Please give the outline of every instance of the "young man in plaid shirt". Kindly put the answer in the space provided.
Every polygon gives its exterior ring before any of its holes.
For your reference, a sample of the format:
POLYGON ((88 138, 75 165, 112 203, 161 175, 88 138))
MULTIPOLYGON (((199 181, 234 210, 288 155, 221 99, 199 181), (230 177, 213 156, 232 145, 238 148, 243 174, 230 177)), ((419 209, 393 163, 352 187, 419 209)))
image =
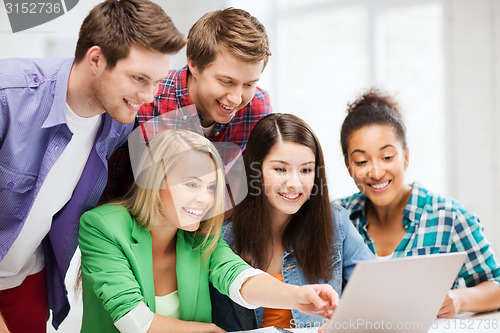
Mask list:
MULTIPOLYGON (((232 8, 206 13, 193 25, 188 34, 187 51, 188 64, 182 69, 170 72, 168 77, 161 83, 159 93, 152 103, 143 105, 137 115, 136 126, 142 126, 150 139, 163 129, 178 128, 171 121, 192 122, 194 114, 196 126, 192 130, 204 135, 213 142, 230 142, 239 146, 244 151, 250 131, 258 120, 271 112, 269 96, 266 92, 256 86, 270 56, 268 36, 263 25, 254 17, 244 10, 232 8)), ((107 187, 100 201, 105 202, 121 196, 126 193, 133 181, 128 146, 124 145, 109 160, 109 179, 107 187)))

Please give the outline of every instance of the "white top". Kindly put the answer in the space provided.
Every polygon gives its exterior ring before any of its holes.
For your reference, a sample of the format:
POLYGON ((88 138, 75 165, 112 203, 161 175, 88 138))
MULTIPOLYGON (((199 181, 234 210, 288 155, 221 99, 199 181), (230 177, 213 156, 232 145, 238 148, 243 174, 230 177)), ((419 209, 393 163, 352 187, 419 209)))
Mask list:
POLYGON ((178 290, 164 296, 155 296, 156 313, 169 318, 180 319, 180 305, 179 301, 178 290))
POLYGON ((66 112, 67 124, 73 135, 70 141, 48 173, 43 183, 24 224, 23 228, 7 254, 0 263, 0 290, 12 288, 20 285, 27 276, 40 272, 44 266, 44 257, 41 242, 50 230, 53 215, 57 213, 69 200, 79 180, 85 166, 99 128, 101 118, 100 115, 89 118, 78 117, 66 104, 66 112))

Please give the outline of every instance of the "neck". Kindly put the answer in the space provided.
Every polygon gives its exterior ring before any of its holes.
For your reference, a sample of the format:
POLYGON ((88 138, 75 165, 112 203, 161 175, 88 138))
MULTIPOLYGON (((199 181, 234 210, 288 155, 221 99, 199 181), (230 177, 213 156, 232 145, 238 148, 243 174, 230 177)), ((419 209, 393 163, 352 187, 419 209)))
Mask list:
POLYGON ((97 104, 94 92, 92 88, 92 74, 90 70, 81 63, 74 63, 71 70, 68 83, 68 87, 66 99, 67 104, 76 115, 87 118, 95 116, 104 113, 104 110, 97 104))
POLYGON ((271 209, 271 215, 270 213, 271 222, 271 226, 273 238, 276 243, 277 240, 279 245, 281 242, 285 230, 292 217, 292 215, 282 213, 275 210, 271 209))
POLYGON ((204 109, 203 111, 203 106, 199 103, 198 94, 198 88, 196 80, 190 73, 188 69, 187 78, 187 88, 189 97, 191 101, 196 107, 196 108, 199 114, 200 113, 203 118, 203 120, 201 124, 203 127, 208 127, 215 123, 214 122, 206 113, 204 109))
POLYGON ((153 254, 160 253, 170 252, 175 251, 176 245, 176 240, 177 228, 162 226, 157 226, 149 230, 152 238, 152 248, 153 254))
POLYGON ((396 221, 400 222, 405 208, 411 195, 412 188, 408 185, 404 185, 401 189, 399 194, 389 205, 383 206, 377 206, 373 205, 371 201, 367 201, 366 212, 367 218, 368 220, 368 215, 371 215, 370 223, 376 223, 381 225, 393 223, 396 221))

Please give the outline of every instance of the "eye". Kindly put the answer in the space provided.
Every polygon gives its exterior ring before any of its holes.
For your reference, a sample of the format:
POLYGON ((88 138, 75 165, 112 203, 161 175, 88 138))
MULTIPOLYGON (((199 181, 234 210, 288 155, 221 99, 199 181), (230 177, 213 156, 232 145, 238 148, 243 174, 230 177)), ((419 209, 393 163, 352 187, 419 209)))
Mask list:
POLYGON ((387 156, 383 157, 384 162, 385 161, 389 161, 392 160, 394 156, 387 156))
POLYGON ((219 80, 222 84, 227 85, 233 84, 232 83, 232 82, 228 80, 221 80, 223 79, 219 80))
POLYGON ((305 168, 301 170, 302 173, 307 174, 311 173, 313 170, 312 168, 305 168))
POLYGON ((255 83, 248 83, 244 84, 246 87, 254 87, 255 85, 255 83))
POLYGON ((362 161, 354 161, 353 163, 358 166, 362 166, 366 164, 368 162, 364 160, 362 161))
POLYGON ((215 193, 217 186, 216 184, 212 185, 207 187, 209 191, 213 192, 215 193))
POLYGON ((285 169, 281 167, 277 167, 273 169, 275 170, 275 171, 279 173, 283 173, 286 172, 286 169, 285 169))
POLYGON ((140 76, 133 76, 133 79, 137 82, 144 82, 146 79, 144 77, 140 76))
POLYGON ((198 188, 198 184, 195 182, 187 182, 189 183, 185 183, 185 187, 186 186, 191 189, 195 189, 198 188))

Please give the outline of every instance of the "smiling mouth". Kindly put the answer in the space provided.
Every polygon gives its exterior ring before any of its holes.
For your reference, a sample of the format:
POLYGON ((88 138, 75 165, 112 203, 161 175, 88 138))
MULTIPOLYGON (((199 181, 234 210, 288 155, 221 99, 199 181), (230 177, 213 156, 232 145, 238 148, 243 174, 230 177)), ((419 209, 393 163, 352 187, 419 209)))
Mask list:
POLYGON ((138 108, 143 104, 139 104, 133 103, 131 102, 126 99, 123 100, 126 102, 126 103, 134 108, 138 108))
POLYGON ((182 209, 190 215, 196 218, 201 218, 204 211, 203 209, 185 208, 182 209))
POLYGON ((222 109, 228 112, 232 112, 237 108, 235 107, 231 107, 224 104, 217 100, 217 102, 222 109))
POLYGON ((300 193, 295 193, 287 194, 280 192, 277 193, 280 195, 280 196, 289 200, 295 200, 302 194, 300 193))
POLYGON ((391 181, 389 179, 388 181, 381 183, 373 184, 369 184, 370 187, 376 190, 380 190, 385 188, 389 185, 391 181))

